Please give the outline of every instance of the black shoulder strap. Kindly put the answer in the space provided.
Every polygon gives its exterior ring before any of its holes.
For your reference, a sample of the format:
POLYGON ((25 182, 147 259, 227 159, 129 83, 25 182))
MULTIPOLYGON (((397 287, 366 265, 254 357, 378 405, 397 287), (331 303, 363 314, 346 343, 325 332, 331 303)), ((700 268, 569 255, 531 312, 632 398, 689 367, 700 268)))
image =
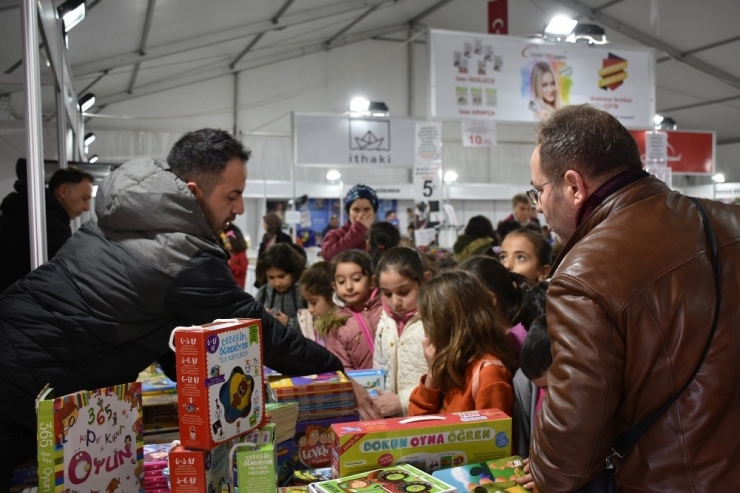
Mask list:
POLYGON ((716 331, 719 316, 721 301, 721 289, 720 266, 717 242, 713 228, 703 207, 696 198, 689 197, 697 208, 701 216, 706 235, 712 254, 712 264, 714 273, 716 300, 712 325, 703 353, 692 375, 680 390, 662 406, 615 439, 612 446, 612 454, 607 459, 607 468, 612 468, 612 462, 613 457, 623 458, 649 428, 684 392, 695 378, 699 371, 707 355, 716 331))

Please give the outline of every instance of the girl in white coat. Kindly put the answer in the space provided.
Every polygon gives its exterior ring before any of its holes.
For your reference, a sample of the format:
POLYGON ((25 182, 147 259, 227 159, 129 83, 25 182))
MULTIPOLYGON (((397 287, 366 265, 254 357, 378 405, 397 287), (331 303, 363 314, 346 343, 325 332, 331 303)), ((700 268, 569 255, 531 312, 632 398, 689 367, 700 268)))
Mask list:
POLYGON ((382 255, 375 269, 376 282, 379 287, 383 308, 375 337, 375 349, 373 359, 373 368, 386 370, 386 391, 374 398, 374 402, 384 417, 402 415, 407 415, 410 394, 427 370, 427 365, 423 350, 422 341, 425 336, 422 323, 417 313, 417 296, 422 283, 433 276, 432 268, 428 266, 419 252, 407 247, 396 247, 388 250, 382 255))

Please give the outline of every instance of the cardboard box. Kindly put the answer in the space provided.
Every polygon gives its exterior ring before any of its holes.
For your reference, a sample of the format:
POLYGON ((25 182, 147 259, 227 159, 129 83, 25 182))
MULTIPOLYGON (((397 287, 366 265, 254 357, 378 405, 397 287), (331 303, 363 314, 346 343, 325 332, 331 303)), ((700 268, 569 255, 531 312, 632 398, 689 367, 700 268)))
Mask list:
POLYGON ((175 341, 180 439, 183 447, 210 451, 217 445, 261 426, 265 421, 262 337, 260 320, 245 319, 220 320, 201 326, 174 329, 173 336, 175 341))
POLYGON ((426 472, 504 457, 511 456, 511 418, 497 409, 457 413, 366 421, 333 425, 332 473, 334 477, 341 477, 374 469, 403 463, 410 464, 426 472))
POLYGON ((468 491, 479 492, 496 491, 510 493, 528 493, 525 489, 514 480, 525 475, 521 457, 513 456, 504 458, 447 469, 434 471, 432 475, 456 488, 460 491, 468 491))
MULTIPOLYGON (((330 426, 337 423, 350 423, 356 422, 359 417, 355 414, 350 416, 337 417, 296 422, 296 433, 293 439, 278 444, 278 458, 285 457, 292 470, 299 470, 330 467, 332 460, 332 444, 333 436, 330 426)), ((284 465, 280 458, 281 467, 288 467, 284 465)))
POLYGON ((410 492, 429 493, 454 493, 458 490, 443 481, 405 463, 396 466, 384 468, 327 481, 311 484, 310 491, 317 493, 338 493, 366 491, 396 493, 410 492))
MULTIPOLYGON (((206 451, 191 449, 187 449, 180 444, 170 450, 168 459, 171 489, 172 493, 200 493, 233 492, 233 479, 232 462, 230 454, 232 442, 228 441, 206 451)), ((239 439, 233 439, 235 443, 239 439)))
POLYGON ((274 440, 274 424, 268 424, 263 427, 244 436, 242 442, 234 446, 233 450, 236 458, 237 484, 240 491, 252 493, 272 493, 276 491, 277 485, 277 464, 274 440))

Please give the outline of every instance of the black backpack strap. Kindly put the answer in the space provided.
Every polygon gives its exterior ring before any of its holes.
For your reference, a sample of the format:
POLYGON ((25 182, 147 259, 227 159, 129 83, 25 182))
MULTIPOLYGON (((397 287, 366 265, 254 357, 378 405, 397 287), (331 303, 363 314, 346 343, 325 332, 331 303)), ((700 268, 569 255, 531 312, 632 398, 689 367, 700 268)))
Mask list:
POLYGON ((612 461, 614 457, 624 458, 629 451, 639 440, 649 428, 685 391, 696 377, 707 355, 717 328, 721 302, 721 287, 720 266, 716 236, 710 221, 703 207, 696 198, 689 197, 699 211, 711 251, 716 293, 716 301, 713 320, 708 339, 700 359, 690 378, 678 392, 662 406, 650 414, 614 440, 612 446, 612 453, 606 460, 607 469, 613 468, 612 461))

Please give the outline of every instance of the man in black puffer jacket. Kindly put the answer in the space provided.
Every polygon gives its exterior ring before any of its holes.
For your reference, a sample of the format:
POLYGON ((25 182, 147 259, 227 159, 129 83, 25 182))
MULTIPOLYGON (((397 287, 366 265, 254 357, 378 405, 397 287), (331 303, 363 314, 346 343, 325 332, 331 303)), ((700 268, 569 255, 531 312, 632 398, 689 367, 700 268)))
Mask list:
POLYGON ((124 164, 105 179, 96 196, 97 222, 88 222, 65 245, 54 258, 10 287, 0 299, 0 394, 4 400, 0 410, 0 469, 0 491, 14 461, 27 455, 35 440, 34 399, 47 382, 57 395, 134 381, 140 371, 157 359, 173 374, 174 356, 167 343, 171 332, 177 326, 200 325, 218 318, 262 318, 263 325, 265 365, 289 375, 342 370, 342 363, 324 348, 281 325, 236 284, 227 263, 228 254, 219 245, 215 235, 244 210, 243 195, 249 151, 224 131, 206 129, 186 134, 174 145, 167 162, 139 159, 124 164))

